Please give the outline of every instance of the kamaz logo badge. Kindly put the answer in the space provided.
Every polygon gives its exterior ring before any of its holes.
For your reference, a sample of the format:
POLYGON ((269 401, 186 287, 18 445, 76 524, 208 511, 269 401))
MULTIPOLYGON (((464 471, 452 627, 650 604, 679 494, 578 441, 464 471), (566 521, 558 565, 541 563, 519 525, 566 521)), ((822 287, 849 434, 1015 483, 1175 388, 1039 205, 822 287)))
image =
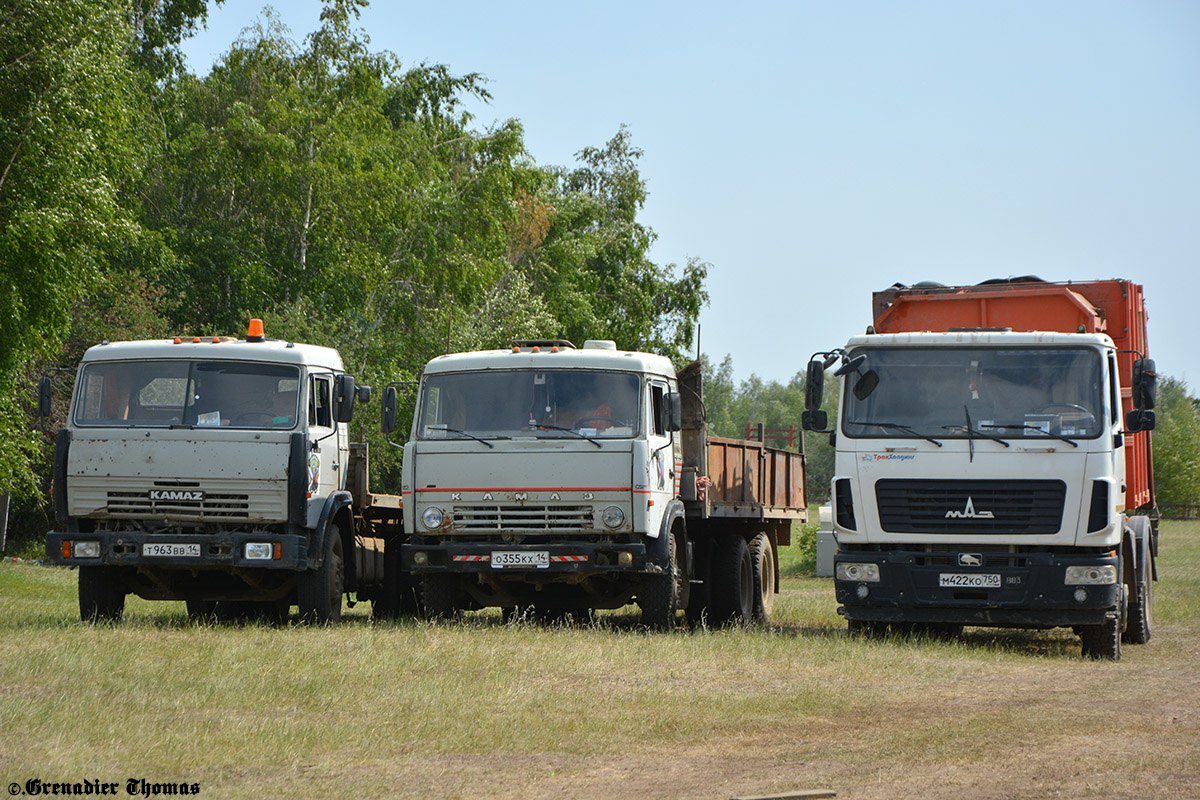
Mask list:
POLYGON ((198 490, 177 490, 160 489, 149 491, 149 499, 155 501, 174 501, 197 502, 203 501, 205 496, 205 492, 198 490))
POLYGON ((953 510, 946 511, 944 518, 986 519, 995 519, 993 511, 976 511, 974 507, 972 498, 969 496, 963 511, 953 510))
POLYGON ((982 566, 982 554, 966 553, 960 553, 958 556, 958 562, 959 566, 970 567, 975 567, 982 566))

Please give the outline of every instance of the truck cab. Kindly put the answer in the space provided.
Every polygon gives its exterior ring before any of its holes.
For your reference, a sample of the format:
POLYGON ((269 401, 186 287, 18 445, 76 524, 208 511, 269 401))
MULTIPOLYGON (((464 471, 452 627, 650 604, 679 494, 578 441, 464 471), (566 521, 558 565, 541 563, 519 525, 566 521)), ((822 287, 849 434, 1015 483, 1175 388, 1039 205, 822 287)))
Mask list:
POLYGON ((339 617, 348 574, 345 562, 352 545, 353 522, 347 481, 351 451, 347 428, 356 397, 369 397, 366 387, 356 387, 334 349, 267 339, 256 319, 245 341, 226 337, 178 337, 173 339, 103 343, 87 350, 79 367, 67 424, 57 435, 54 474, 56 529, 47 534, 48 561, 79 568, 80 614, 86 619, 119 619, 128 593, 155 600, 185 600, 193 616, 219 609, 282 616, 296 603, 303 617, 325 622, 339 617))

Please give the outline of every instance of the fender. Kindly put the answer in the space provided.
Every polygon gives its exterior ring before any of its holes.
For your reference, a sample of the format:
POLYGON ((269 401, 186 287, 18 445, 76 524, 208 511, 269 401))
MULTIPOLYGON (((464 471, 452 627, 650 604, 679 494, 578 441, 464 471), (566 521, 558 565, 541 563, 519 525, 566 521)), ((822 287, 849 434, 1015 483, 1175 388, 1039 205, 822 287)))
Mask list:
POLYGON ((1149 519, 1145 517, 1134 516, 1126 518, 1126 524, 1123 536, 1123 551, 1128 554, 1125 561, 1127 570, 1131 570, 1133 579, 1130 583, 1135 587, 1143 585, 1147 577, 1153 578, 1155 570, 1150 541, 1151 535, 1149 519))
MULTIPOLYGON (((663 517, 657 537, 647 542, 647 561, 665 569, 668 565, 667 563, 669 555, 668 534, 677 519, 684 520, 685 510, 682 502, 678 499, 673 499, 669 503, 663 517)), ((691 549, 686 544, 686 537, 684 537, 683 547, 689 576, 691 573, 691 549)))
MULTIPOLYGON (((312 532, 309 538, 307 556, 309 569, 319 568, 322 564, 325 550, 324 546, 330 522, 340 511, 352 505, 352 495, 346 491, 339 491, 331 494, 326 500, 319 517, 316 527, 312 532)), ((351 527, 347 532, 353 540, 353 515, 349 515, 351 527)), ((347 565, 352 564, 352 559, 347 556, 347 565)))

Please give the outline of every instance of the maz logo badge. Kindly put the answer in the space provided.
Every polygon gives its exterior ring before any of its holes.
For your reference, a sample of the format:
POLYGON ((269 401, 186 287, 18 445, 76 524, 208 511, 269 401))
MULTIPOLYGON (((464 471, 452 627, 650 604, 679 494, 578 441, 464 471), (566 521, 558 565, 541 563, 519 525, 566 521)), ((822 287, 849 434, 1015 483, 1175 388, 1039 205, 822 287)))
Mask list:
POLYGON ((963 511, 953 510, 947 511, 944 518, 986 519, 995 519, 993 511, 976 511, 974 507, 972 498, 969 495, 963 511))

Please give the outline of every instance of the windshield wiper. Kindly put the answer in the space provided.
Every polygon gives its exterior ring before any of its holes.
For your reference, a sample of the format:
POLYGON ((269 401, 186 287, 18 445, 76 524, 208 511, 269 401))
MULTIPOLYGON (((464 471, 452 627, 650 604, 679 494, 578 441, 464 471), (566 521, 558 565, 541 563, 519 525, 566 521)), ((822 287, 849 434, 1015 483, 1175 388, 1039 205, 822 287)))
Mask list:
MULTIPOLYGON (((494 449, 494 445, 490 442, 466 431, 459 429, 439 426, 430 430, 445 431, 458 434, 482 443, 490 448, 494 449)), ((504 436, 497 436, 498 439, 509 439, 512 437, 504 436)))
POLYGON ((847 424, 855 425, 870 426, 874 426, 906 432, 930 442, 939 447, 943 447, 941 442, 918 431, 907 425, 889 422, 861 421, 851 421, 847 424))
POLYGON ((1079 446, 1076 441, 1066 436, 1048 431, 1037 425, 1025 423, 1014 425, 1000 425, 996 424, 982 425, 980 427, 998 428, 1002 429, 1013 428, 1019 428, 1036 431, 1046 436, 1062 441, 1066 442, 1077 448, 1079 446))
MULTIPOLYGON (((999 442, 1005 446, 1010 447, 1010 443, 998 435, 985 433, 980 430, 968 427, 964 425, 943 425, 941 429, 954 431, 965 432, 972 438, 977 436, 999 442)), ((982 423, 979 428, 988 427, 1002 427, 1000 426, 990 426, 982 423)))
POLYGON ((575 429, 544 423, 536 423, 531 426, 540 429, 549 429, 563 431, 573 434, 589 442, 599 448, 603 448, 599 442, 575 429))

